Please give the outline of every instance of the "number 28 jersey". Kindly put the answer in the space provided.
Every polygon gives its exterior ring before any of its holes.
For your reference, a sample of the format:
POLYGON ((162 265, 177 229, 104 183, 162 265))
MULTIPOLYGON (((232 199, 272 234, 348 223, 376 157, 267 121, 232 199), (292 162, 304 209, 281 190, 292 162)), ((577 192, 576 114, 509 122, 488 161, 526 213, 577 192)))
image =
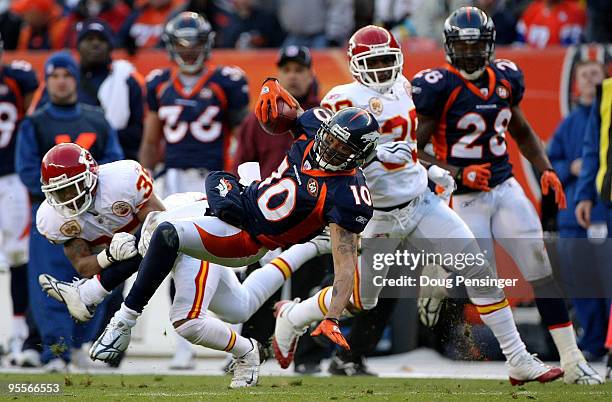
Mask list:
MULTIPOLYGON (((424 70, 416 74, 412 81, 413 89, 413 97, 419 114, 434 118, 438 121, 437 129, 433 136, 432 141, 437 159, 455 166, 464 167, 475 164, 491 163, 492 178, 488 181, 490 187, 496 186, 512 176, 512 168, 507 151, 505 134, 512 116, 512 108, 520 103, 525 91, 522 72, 513 62, 506 60, 495 60, 486 70, 484 74, 487 84, 486 88, 479 88, 469 81, 463 78, 455 68, 448 64, 440 68, 424 70)), ((457 193, 474 192, 458 183, 457 193)))
POLYGON ((278 169, 268 179, 251 184, 241 193, 247 219, 246 230, 267 248, 285 247, 309 240, 318 234, 329 223, 335 223, 353 233, 361 233, 373 215, 372 202, 364 175, 359 167, 350 171, 334 172, 327 172, 315 168, 311 155, 315 135, 322 121, 331 118, 330 110, 321 108, 314 108, 307 111, 298 119, 296 129, 296 139, 278 169))
POLYGON ((373 114, 379 124, 381 135, 379 140, 381 144, 393 141, 405 141, 413 147, 413 158, 411 162, 406 164, 393 164, 374 161, 363 169, 372 193, 372 199, 374 207, 393 207, 409 201, 422 193, 427 187, 427 174, 425 168, 418 162, 417 155, 416 131, 417 125, 416 109, 412 99, 410 82, 402 75, 384 95, 356 81, 351 83, 334 87, 322 100, 321 105, 335 112, 345 107, 356 106, 367 110, 373 114))

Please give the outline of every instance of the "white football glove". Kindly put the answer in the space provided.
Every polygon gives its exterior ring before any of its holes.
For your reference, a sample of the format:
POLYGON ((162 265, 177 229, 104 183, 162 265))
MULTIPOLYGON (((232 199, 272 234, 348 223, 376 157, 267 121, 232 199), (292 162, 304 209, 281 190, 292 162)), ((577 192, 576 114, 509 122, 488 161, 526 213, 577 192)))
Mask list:
POLYGON ((138 245, 138 253, 144 257, 148 249, 151 238, 153 234, 159 223, 159 215, 161 211, 154 211, 147 214, 147 215, 141 229, 141 236, 138 245))
POLYGON ((456 183, 450 172, 436 165, 431 165, 428 170, 428 178, 436 184, 442 187, 445 190, 438 196, 445 200, 449 200, 452 194, 456 188, 456 183))
POLYGON ((128 259, 134 257, 138 253, 136 245, 136 237, 129 233, 123 232, 119 232, 114 235, 109 246, 108 250, 110 257, 116 261, 120 261, 128 259))
POLYGON ((390 142, 378 145, 376 149, 378 162, 386 163, 401 164, 410 163, 414 163, 413 156, 413 147, 405 141, 397 141, 393 142, 390 142))

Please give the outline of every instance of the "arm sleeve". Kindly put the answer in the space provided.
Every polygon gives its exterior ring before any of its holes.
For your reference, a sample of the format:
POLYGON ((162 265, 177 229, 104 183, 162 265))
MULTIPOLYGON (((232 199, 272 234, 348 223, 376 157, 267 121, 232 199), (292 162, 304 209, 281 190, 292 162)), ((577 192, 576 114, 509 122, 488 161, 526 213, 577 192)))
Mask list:
POLYGON ((598 98, 591 108, 590 113, 585 131, 585 135, 582 153, 582 167, 578 181, 576 191, 576 197, 575 201, 579 202, 583 200, 596 200, 596 186, 595 184, 597 172, 599 168, 599 133, 600 121, 599 110, 600 98, 598 98))
POLYGON ((416 74, 411 83, 412 87, 412 96, 418 113, 426 116, 437 117, 443 108, 443 103, 445 99, 443 95, 444 89, 444 81, 446 78, 441 71, 437 70, 425 71, 416 74))
POLYGON ((548 148, 547 153, 552 165, 563 184, 563 185, 567 185, 567 183, 571 178, 570 166, 572 161, 568 160, 563 148, 563 142, 567 128, 567 118, 559 126, 555 132, 548 148))
POLYGON ((34 195, 42 196, 43 194, 40 188, 40 167, 42 158, 39 153, 38 145, 36 139, 33 126, 30 120, 26 118, 21 124, 17 138, 15 160, 16 170, 21 180, 27 188, 30 193, 34 195))
POLYGON ((118 140, 118 136, 116 130, 108 125, 108 136, 106 144, 105 153, 103 158, 97 162, 100 164, 103 164, 123 159, 124 158, 124 154, 118 140))

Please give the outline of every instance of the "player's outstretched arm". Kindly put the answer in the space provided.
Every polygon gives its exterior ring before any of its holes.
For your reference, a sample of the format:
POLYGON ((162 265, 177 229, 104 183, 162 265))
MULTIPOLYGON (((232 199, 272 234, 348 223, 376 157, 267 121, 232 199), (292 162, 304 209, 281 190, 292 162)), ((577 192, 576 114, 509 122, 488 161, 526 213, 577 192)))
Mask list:
POLYGON ((543 195, 547 195, 550 189, 554 190, 556 204, 562 209, 566 208, 566 201, 561 182, 555 172, 550 161, 547 156, 541 140, 536 134, 528 122, 519 106, 512 107, 512 117, 508 126, 510 133, 517 142, 521 153, 529 162, 533 164, 538 171, 542 173, 541 182, 542 191, 543 195))
POLYGON ((313 331, 312 336, 324 335, 335 343, 346 349, 351 349, 340 331, 338 321, 342 313, 349 302, 353 287, 354 272, 357 265, 357 257, 358 239, 357 234, 350 232, 336 224, 330 224, 330 230, 332 245, 332 252, 334 263, 334 279, 331 304, 325 318, 317 328, 313 331))
POLYGON ((302 111, 298 101, 283 87, 280 84, 276 78, 270 77, 265 80, 262 86, 258 100, 255 107, 255 113, 259 121, 263 123, 267 122, 269 117, 275 119, 278 115, 277 102, 280 98, 291 107, 302 111))

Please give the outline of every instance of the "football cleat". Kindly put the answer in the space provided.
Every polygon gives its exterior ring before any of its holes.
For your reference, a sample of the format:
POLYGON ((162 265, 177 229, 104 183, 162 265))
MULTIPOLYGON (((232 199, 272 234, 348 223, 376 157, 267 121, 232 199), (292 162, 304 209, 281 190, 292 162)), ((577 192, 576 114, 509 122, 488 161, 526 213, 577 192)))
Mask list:
POLYGON ((239 388, 256 386, 258 382, 260 367, 264 360, 264 357, 262 353, 263 348, 261 344, 254 339, 250 339, 253 346, 252 350, 246 353, 244 356, 234 359, 233 370, 233 375, 230 386, 232 388, 239 388))
POLYGON ((343 359, 340 355, 334 354, 332 357, 329 368, 328 370, 330 374, 340 376, 376 376, 378 375, 368 370, 364 357, 360 357, 357 362, 343 359))
POLYGON ((60 281, 56 279, 52 276, 47 274, 41 274, 38 278, 39 284, 46 293, 58 301, 66 305, 71 316, 78 322, 86 322, 90 320, 95 312, 96 306, 83 303, 80 296, 79 286, 88 279, 75 279, 72 283, 60 281))
MULTIPOLYGON (((418 313, 421 323, 427 327, 430 328, 436 325, 439 319, 441 310, 447 295, 445 289, 441 286, 425 286, 420 288, 420 296, 417 302, 418 313)), ((450 273, 440 266, 435 264, 429 264, 423 268, 421 275, 430 279, 441 280, 436 282, 440 283, 450 275, 450 273)))
POLYGON ((113 317, 102 334, 94 343, 89 350, 89 354, 92 360, 99 360, 111 363, 121 358, 121 356, 125 351, 130 343, 131 335, 131 326, 126 322, 121 320, 116 317, 113 317))
POLYGON ((331 253, 331 238, 330 233, 328 228, 326 227, 324 231, 320 234, 314 238, 308 241, 308 243, 313 243, 317 250, 317 257, 322 255, 331 253))
POLYGON ((599 373, 583 359, 579 359, 562 365, 564 372, 564 382, 567 384, 590 385, 596 385, 603 384, 604 381, 599 373))
POLYGON ((299 303, 300 299, 296 299, 292 301, 280 301, 275 304, 274 308, 275 310, 274 315, 276 318, 275 331, 272 340, 272 345, 274 350, 275 358, 283 369, 288 368, 292 362, 299 338, 306 332, 307 327, 297 327, 292 324, 287 317, 287 313, 299 303))
POLYGON ((547 365, 533 355, 526 352, 523 352, 516 362, 512 364, 507 360, 506 365, 508 368, 509 378, 511 385, 522 385, 527 382, 536 381, 543 383, 554 381, 564 375, 564 371, 560 368, 547 365))

